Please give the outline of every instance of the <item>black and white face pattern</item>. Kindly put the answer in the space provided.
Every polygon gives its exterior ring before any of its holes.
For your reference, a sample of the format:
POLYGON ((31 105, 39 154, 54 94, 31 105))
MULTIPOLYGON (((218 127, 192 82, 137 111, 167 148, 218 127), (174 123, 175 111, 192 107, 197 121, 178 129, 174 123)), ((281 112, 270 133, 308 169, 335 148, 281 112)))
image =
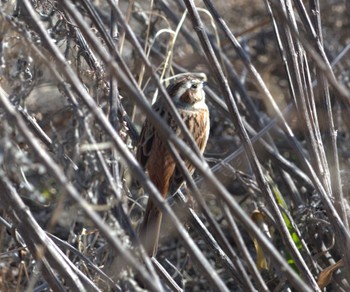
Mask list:
POLYGON ((175 104, 182 107, 189 107, 195 110, 198 109, 206 109, 207 107, 205 103, 205 93, 203 89, 204 82, 199 79, 191 77, 186 77, 179 80, 174 84, 170 85, 167 89, 175 104))

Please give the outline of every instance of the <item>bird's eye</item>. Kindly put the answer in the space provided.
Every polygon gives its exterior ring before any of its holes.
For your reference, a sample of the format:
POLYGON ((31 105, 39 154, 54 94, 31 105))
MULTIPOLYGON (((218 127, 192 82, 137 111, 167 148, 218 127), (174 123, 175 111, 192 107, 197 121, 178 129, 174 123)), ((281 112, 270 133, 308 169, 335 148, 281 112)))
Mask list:
POLYGON ((191 89, 197 89, 198 85, 199 84, 195 83, 191 85, 191 89))

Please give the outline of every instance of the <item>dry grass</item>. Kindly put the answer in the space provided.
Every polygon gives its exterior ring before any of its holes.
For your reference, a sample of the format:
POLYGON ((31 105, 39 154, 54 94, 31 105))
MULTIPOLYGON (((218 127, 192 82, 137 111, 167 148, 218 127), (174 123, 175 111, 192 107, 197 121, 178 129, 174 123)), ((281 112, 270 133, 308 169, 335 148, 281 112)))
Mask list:
POLYGON ((73 6, 70 1, 27 1, 5 1, 0 6, 0 194, 0 247, 0 291, 88 290, 119 291, 154 290, 221 291, 280 290, 285 289, 306 290, 348 291, 350 278, 349 229, 349 129, 350 17, 346 1, 314 1, 293 1, 293 7, 286 1, 196 1, 198 10, 193 8, 192 1, 119 1, 119 6, 113 6, 114 1, 79 1, 73 6), (208 77, 207 98, 211 114, 211 132, 204 160, 198 158, 186 143, 178 140, 150 109, 151 102, 164 92, 163 80, 182 72, 204 72, 208 77), (134 158, 139 129, 146 116, 154 122, 161 134, 197 167, 194 180, 164 204, 155 188, 134 158), (139 245, 137 232, 148 196, 152 196, 165 214, 157 257, 150 260, 139 245), (287 5, 287 15, 282 14, 282 5, 287 5), (186 203, 190 192, 194 204, 186 203))

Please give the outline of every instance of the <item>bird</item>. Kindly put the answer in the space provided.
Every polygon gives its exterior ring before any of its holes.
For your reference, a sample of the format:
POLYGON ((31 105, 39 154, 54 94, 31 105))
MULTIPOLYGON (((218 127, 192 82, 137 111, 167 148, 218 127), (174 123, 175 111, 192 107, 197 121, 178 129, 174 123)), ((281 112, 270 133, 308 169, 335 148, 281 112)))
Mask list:
MULTIPOLYGON (((166 90, 175 106, 189 132, 192 136, 199 149, 202 155, 207 144, 210 128, 209 111, 205 101, 205 93, 203 88, 205 79, 202 75, 194 75, 192 74, 179 78, 168 86, 166 90)), ((169 151, 167 146, 167 142, 157 131, 153 124, 146 118, 141 129, 140 138, 135 156, 143 168, 147 171, 150 178, 164 199, 166 198, 170 188, 177 189, 183 184, 184 180, 178 167, 172 155, 169 151)), ((147 254, 151 257, 155 257, 157 252, 159 238, 162 219, 162 213, 156 206, 151 198, 149 198, 146 207, 143 220, 140 227, 140 237, 147 254)), ((163 98, 159 97, 152 107, 171 128, 179 138, 184 139, 184 136, 167 107, 163 98)), ((184 160, 186 166, 192 176, 195 167, 188 161, 184 160)))

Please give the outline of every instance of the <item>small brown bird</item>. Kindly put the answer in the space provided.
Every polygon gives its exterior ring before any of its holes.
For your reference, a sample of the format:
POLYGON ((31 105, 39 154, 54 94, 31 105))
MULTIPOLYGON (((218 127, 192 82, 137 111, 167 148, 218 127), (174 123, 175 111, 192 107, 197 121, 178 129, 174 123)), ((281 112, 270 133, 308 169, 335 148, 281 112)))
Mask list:
MULTIPOLYGON (((205 102, 205 93, 203 89, 203 80, 194 76, 183 77, 167 87, 167 91, 184 122, 199 148, 202 154, 206 146, 209 134, 210 125, 208 108, 205 102)), ((150 178, 164 198, 167 196, 170 186, 180 187, 183 182, 181 172, 177 169, 176 164, 166 145, 166 141, 157 132, 152 124, 146 119, 143 126, 137 151, 137 158, 140 163, 148 172, 150 178)), ((157 251, 162 215, 161 211, 157 208, 151 199, 149 198, 140 232, 142 241, 149 256, 155 256, 157 251)), ((183 138, 183 134, 167 108, 162 98, 159 98, 153 107, 180 138, 183 138)), ((186 166, 192 175, 194 168, 188 161, 185 161, 186 166)))

